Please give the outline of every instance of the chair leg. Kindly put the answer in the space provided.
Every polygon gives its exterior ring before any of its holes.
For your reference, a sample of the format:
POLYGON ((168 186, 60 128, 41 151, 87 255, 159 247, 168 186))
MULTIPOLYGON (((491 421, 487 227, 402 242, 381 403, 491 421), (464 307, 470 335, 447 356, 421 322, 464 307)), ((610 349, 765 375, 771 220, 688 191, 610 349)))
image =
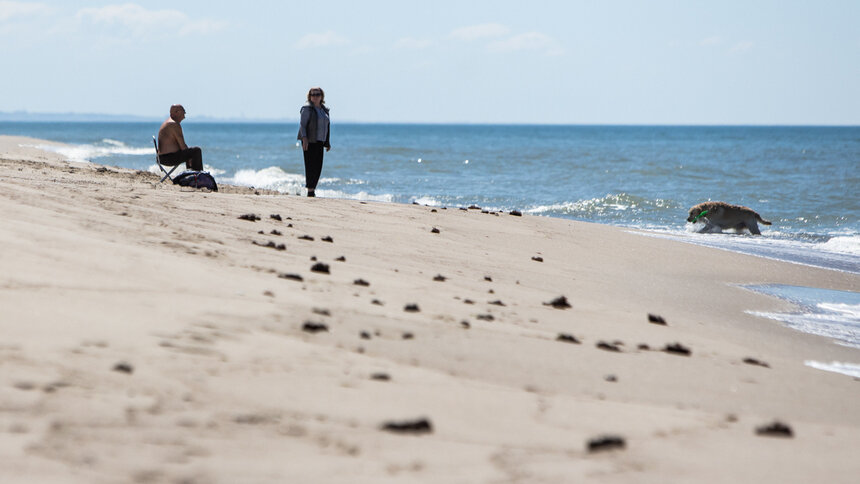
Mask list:
POLYGON ((170 171, 165 170, 165 168, 160 164, 159 163, 159 167, 165 175, 166 176, 162 177, 159 183, 162 183, 165 179, 170 178, 172 182, 173 179, 170 176, 176 169, 179 165, 178 164, 173 166, 170 171))

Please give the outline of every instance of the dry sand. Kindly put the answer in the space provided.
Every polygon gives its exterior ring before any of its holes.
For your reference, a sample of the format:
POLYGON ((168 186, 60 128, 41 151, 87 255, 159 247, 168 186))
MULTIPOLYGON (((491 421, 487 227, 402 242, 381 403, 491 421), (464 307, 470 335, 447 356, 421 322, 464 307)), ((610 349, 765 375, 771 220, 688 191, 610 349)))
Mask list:
POLYGON ((860 277, 643 236, 621 228, 564 220, 405 205, 288 196, 235 187, 212 193, 163 184, 151 173, 65 161, 58 155, 20 146, 47 142, 0 136, 0 483, 249 483, 758 482, 856 482, 860 472, 860 380, 803 366, 805 360, 858 362, 859 352, 745 313, 791 309, 787 303, 740 288, 736 284, 779 283, 858 291, 860 277), (756 435, 756 428, 778 420, 792 428, 792 438, 756 435), (624 447, 589 453, 588 441, 606 435, 623 438, 624 447), (661 351, 676 341, 692 352, 687 356, 661 351), (390 423, 414 423, 411 433, 382 429, 390 423), (564 295, 572 307, 563 310, 544 304, 564 295), (668 325, 649 324, 647 313, 661 314, 668 325), (306 323, 323 324, 328 330, 313 333, 303 330, 306 323), (311 271, 317 261, 329 266, 329 274, 311 271), (769 364, 769 368, 743 363, 748 356, 769 364), (573 335, 580 343, 558 341, 559 334, 573 335), (242 214, 257 214, 260 221, 239 219, 242 214))

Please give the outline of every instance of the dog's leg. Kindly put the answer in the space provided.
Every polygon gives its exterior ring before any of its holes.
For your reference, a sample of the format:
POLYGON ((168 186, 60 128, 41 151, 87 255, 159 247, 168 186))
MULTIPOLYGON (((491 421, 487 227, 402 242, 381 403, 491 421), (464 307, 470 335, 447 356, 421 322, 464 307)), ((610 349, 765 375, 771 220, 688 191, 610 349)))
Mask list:
POLYGON ((747 221, 745 225, 746 225, 752 235, 761 235, 761 233, 757 224, 754 218, 751 222, 747 221))

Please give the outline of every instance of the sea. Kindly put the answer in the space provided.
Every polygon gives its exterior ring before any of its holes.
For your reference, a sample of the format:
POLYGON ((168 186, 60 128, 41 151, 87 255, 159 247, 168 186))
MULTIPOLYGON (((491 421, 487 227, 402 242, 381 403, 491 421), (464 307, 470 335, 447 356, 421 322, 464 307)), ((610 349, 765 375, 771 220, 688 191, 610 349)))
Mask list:
MULTIPOLYGON (((593 222, 648 231, 644 234, 804 265, 860 274, 860 126, 614 126, 398 124, 338 123, 333 119, 330 152, 326 153, 321 180, 316 191, 318 197, 451 207, 479 206, 492 211, 518 210, 527 214, 593 222), (763 235, 758 238, 745 233, 701 234, 685 220, 690 206, 712 199, 751 207, 773 224, 760 226, 763 235)), ((296 138, 298 123, 198 122, 188 118, 182 125, 187 143, 202 147, 205 167, 221 183, 269 189, 295 195, 305 195, 302 153, 296 138)), ((161 122, 6 122, 0 122, 0 134, 27 136, 65 143, 69 147, 49 148, 73 160, 158 172, 152 142, 161 122)), ((798 312, 787 315, 761 314, 796 328, 822 327, 822 319, 838 326, 824 332, 837 342, 860 349, 860 300, 857 291, 822 291, 785 287, 749 288, 794 302, 798 312)), ((860 350, 856 362, 813 362, 810 366, 830 365, 860 378, 860 350)))

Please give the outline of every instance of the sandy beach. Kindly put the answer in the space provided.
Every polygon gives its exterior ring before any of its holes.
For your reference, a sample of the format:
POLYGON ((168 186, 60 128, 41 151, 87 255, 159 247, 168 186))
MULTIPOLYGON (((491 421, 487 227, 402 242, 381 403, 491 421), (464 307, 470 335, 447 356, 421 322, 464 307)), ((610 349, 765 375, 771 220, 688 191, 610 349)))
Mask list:
POLYGON ((858 350, 786 328, 747 311, 791 311, 790 304, 738 287, 745 284, 787 284, 858 292, 860 276, 776 261, 651 237, 618 227, 457 207, 444 208, 291 196, 226 185, 217 194, 160 183, 156 174, 64 160, 60 155, 30 147, 51 142, 0 135, 0 483, 328 483, 797 482, 856 482, 860 472, 860 380, 804 366, 806 360, 860 363, 858 350), (785 425, 792 435, 756 431, 775 422, 785 425), (666 324, 649 323, 649 314, 661 316, 666 324))

